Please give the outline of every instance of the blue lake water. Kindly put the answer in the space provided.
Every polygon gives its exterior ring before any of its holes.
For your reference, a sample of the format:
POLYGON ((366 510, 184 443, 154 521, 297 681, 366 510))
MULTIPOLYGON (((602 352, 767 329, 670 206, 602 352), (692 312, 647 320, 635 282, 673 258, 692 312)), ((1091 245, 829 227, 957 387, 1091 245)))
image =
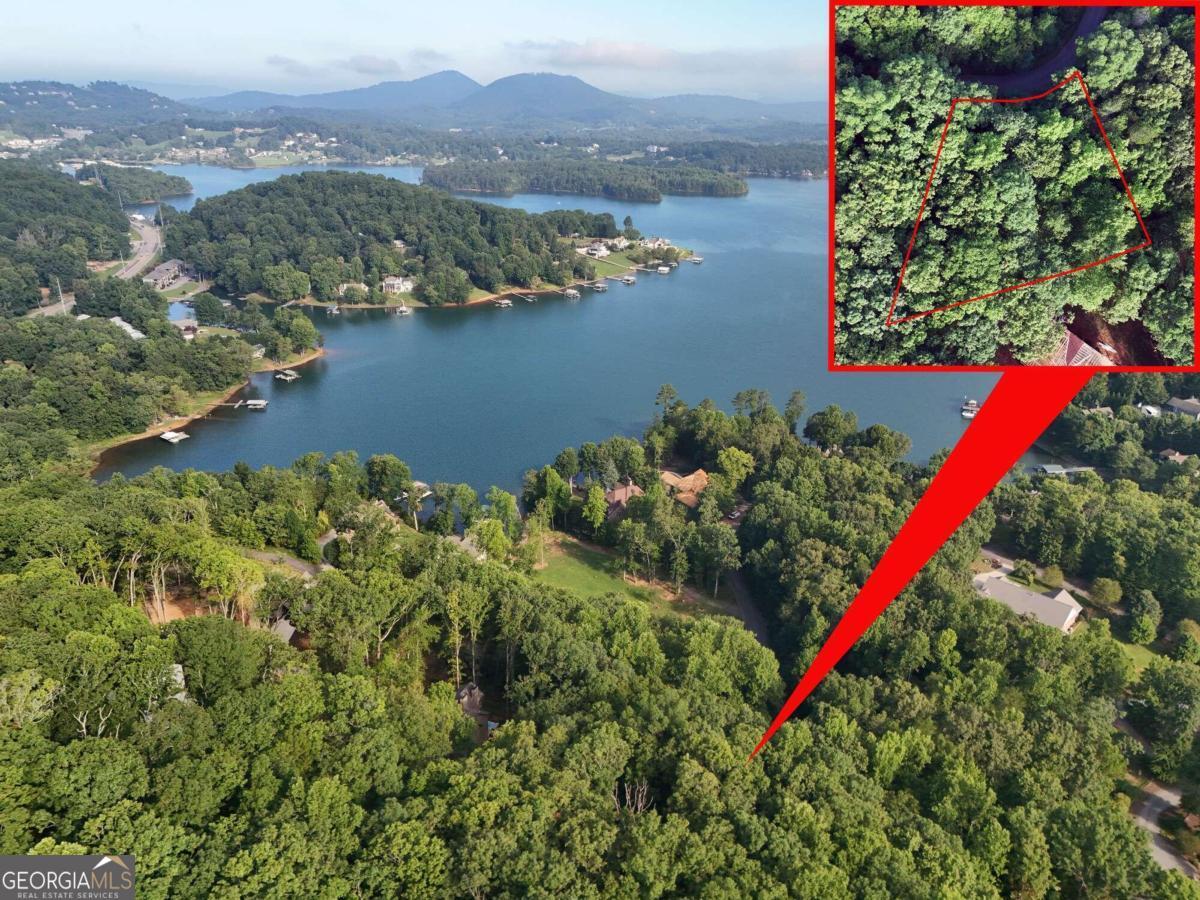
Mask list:
MULTIPOLYGON (((619 434, 639 435, 650 419, 658 386, 669 381, 693 405, 708 396, 727 409, 735 392, 752 387, 767 389, 781 406, 794 388, 806 392, 809 410, 836 403, 855 412, 862 427, 878 421, 911 435, 915 460, 955 443, 965 427, 958 408, 964 395, 984 399, 995 377, 953 373, 829 373, 826 368, 826 183, 752 179, 750 193, 740 198, 666 197, 661 204, 634 204, 573 195, 522 195, 490 201, 535 212, 572 207, 631 216, 642 233, 663 235, 705 257, 703 265, 682 264, 668 276, 642 273, 634 287, 615 284, 605 293, 584 292, 580 302, 550 297, 504 310, 493 308, 419 310, 403 319, 377 310, 311 315, 326 337, 327 357, 302 369, 302 380, 288 384, 257 374, 245 394, 270 400, 268 411, 225 410, 187 426, 192 439, 174 446, 153 438, 105 453, 99 474, 138 474, 158 465, 223 470, 237 462, 284 465, 306 451, 392 452, 409 462, 418 478, 516 489, 523 471, 549 462, 562 447, 619 434)), ((162 171, 185 175, 197 194, 170 202, 184 210, 198 199, 303 168, 237 170, 203 166, 169 166, 162 171)), ((415 183, 421 170, 405 167, 360 168, 415 183)))

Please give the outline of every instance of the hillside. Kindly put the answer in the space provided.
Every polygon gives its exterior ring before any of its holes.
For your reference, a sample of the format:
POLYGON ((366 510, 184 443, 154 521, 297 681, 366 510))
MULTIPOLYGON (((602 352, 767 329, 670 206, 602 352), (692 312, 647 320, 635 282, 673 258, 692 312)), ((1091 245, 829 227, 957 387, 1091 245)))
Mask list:
POLYGON ((168 197, 177 197, 192 193, 192 185, 186 178, 140 167, 111 165, 100 163, 80 167, 75 176, 80 181, 99 178, 99 184, 126 204, 138 202, 149 202, 168 197))
POLYGON ((443 106, 454 103, 481 87, 478 83, 457 71, 444 71, 408 81, 389 81, 363 88, 323 93, 294 95, 257 91, 243 91, 221 96, 190 99, 189 103, 206 109, 228 112, 241 112, 275 108, 346 110, 371 110, 379 112, 393 112, 425 106, 443 106))
POLYGON ((643 202, 660 202, 663 195, 738 196, 747 193, 747 185, 741 178, 691 166, 652 167, 586 160, 537 160, 517 162, 508 161, 484 162, 457 161, 441 166, 427 166, 422 173, 422 183, 453 191, 474 191, 509 195, 522 192, 579 194, 643 202))
POLYGON ((0 128, 31 136, 56 133, 54 126, 93 129, 155 122, 184 117, 189 109, 185 105, 150 92, 114 82, 97 81, 83 87, 52 81, 0 82, 0 128))
POLYGON ((78 184, 71 177, 32 163, 0 160, 0 315, 19 314, 39 303, 38 285, 53 286, 57 277, 66 290, 74 279, 86 275, 88 259, 110 260, 129 253, 129 223, 113 197, 97 187, 78 184))
POLYGON ((323 301, 337 298, 339 284, 365 282, 373 299, 383 302, 377 286, 385 275, 407 275, 416 279, 416 297, 431 305, 466 302, 473 287, 490 292, 511 284, 529 288, 541 282, 561 284, 593 274, 591 265, 562 238, 573 233, 601 236, 617 234, 613 216, 561 210, 539 215, 453 198, 430 188, 411 185, 380 175, 329 171, 282 177, 200 202, 168 230, 168 253, 186 260, 228 292, 242 294, 259 291, 276 300, 291 300, 311 293, 323 301))
POLYGON ((785 122, 812 123, 824 121, 825 103, 767 104, 728 96, 712 95, 677 95, 647 100, 604 91, 574 76, 545 73, 522 73, 500 78, 483 87, 457 71, 448 71, 407 82, 386 82, 359 89, 315 94, 293 95, 258 92, 243 92, 188 101, 209 110, 233 112, 286 108, 312 110, 359 111, 383 116, 400 113, 415 123, 442 126, 511 127, 515 125, 567 123, 577 126, 618 125, 676 127, 692 124, 785 122))

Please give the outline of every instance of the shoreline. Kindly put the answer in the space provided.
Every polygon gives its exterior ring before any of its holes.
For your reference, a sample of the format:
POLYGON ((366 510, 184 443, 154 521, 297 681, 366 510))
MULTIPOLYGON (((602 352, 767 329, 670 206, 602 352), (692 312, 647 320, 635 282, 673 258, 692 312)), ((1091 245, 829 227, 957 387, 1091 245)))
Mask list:
MULTIPOLYGON (((90 462, 89 477, 94 477, 101 464, 106 453, 119 447, 158 436, 167 431, 176 430, 194 421, 205 418, 222 405, 227 402, 250 385, 251 379, 247 379, 231 387, 205 404, 194 413, 151 425, 142 432, 124 436, 98 450, 89 451, 90 462)), ((294 361, 277 363, 268 362, 266 366, 252 370, 251 375, 303 366, 325 356, 324 347, 319 347, 294 361)))

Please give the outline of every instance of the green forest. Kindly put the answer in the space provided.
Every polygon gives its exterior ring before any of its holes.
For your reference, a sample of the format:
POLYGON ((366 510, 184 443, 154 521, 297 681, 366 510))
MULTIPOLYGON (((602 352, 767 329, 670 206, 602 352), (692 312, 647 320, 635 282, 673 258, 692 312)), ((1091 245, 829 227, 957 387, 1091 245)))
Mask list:
POLYGON ((153 201, 165 198, 192 194, 192 185, 186 178, 176 175, 171 175, 140 167, 112 165, 100 163, 81 166, 76 173, 76 178, 81 181, 95 179, 108 191, 118 196, 124 204, 153 201))
MULTIPOLYGON (((643 441, 622 438, 569 449, 526 481, 531 514, 522 521, 515 496, 494 488, 482 500, 466 485, 435 485, 433 516, 413 529, 413 474, 395 455, 307 454, 290 467, 210 473, 160 470, 103 484, 35 465, 0 489, 0 760, 0 845, 5 853, 134 852, 140 897, 166 897, 1002 897, 1200 898, 1196 883, 1154 865, 1121 787, 1127 768, 1146 764, 1146 750, 1112 726, 1128 702, 1158 770, 1194 767, 1200 672, 1194 660, 1165 658, 1138 675, 1102 616, 1069 637, 1020 619, 971 590, 968 566, 1004 516, 1050 489, 1137 496, 1136 486, 1013 481, 978 509, 795 717, 754 761, 746 758, 774 710, 938 466, 906 463, 907 437, 832 407, 807 414, 799 393, 780 412, 760 390, 739 393, 731 415, 708 401, 689 407, 667 385, 643 441), (587 599, 540 582, 536 567, 550 527, 593 531, 586 508, 592 488, 632 478, 646 493, 617 532, 640 533, 629 558, 674 571, 677 554, 704 583, 722 561, 678 531, 724 529, 722 504, 736 495, 754 504, 735 535, 735 552, 772 627, 770 648, 729 617, 677 610, 661 614, 616 595, 587 599), (667 460, 712 469, 716 498, 685 517, 658 492, 657 467, 667 460), (478 562, 441 536, 462 526, 490 551, 478 562), (455 693, 471 683, 483 690, 478 719, 465 715, 455 693), (304 638, 290 646, 270 628, 287 620, 304 638)), ((1058 507, 1061 527, 1096 528, 1083 503, 1058 507)), ((1085 556, 1116 559, 1112 541, 1087 538, 1085 556)), ((1189 607, 1163 597, 1168 622, 1189 607)))
POLYGON ((38 164, 12 160, 0 160, 0 316, 17 315, 37 306, 41 298, 40 287, 69 289, 74 279, 87 276, 87 260, 111 260, 130 252, 129 223, 114 197, 97 187, 76 185, 70 177, 38 164))
POLYGON ((245 381, 253 366, 251 344, 261 344, 276 359, 315 347, 321 339, 311 321, 298 310, 278 310, 270 319, 252 305, 236 314, 239 336, 210 336, 188 342, 167 318, 167 301, 140 281, 92 279, 75 283, 76 312, 92 317, 81 321, 66 315, 0 320, 0 484, 14 484, 46 463, 71 472, 90 469, 89 443, 140 432, 159 421, 192 412, 199 396, 225 391, 245 381), (137 341, 108 319, 117 315, 147 336, 137 341))
MULTIPOLYGON (((842 363, 1034 363, 1049 356, 1067 326, 1082 319, 1114 325, 1139 322, 1164 361, 1191 364, 1193 328, 1193 61, 1194 13, 1189 9, 1110 9, 1094 32, 1078 39, 1076 65, 1085 80, 1151 236, 1153 245, 1082 272, 888 327, 886 316, 952 98, 996 96, 990 79, 1021 71, 1073 33, 1080 11, 1042 8, 963 7, 909 8, 901 12, 856 6, 837 12, 836 356, 842 363)), ((1041 100, 1018 104, 961 104, 956 108, 896 307, 899 318, 1078 266, 1145 241, 1077 81, 1041 100)), ((1046 89, 1074 69, 1068 66, 1046 76, 1046 89)))
POLYGON ((735 176, 693 166, 635 166, 614 162, 570 160, 545 160, 524 162, 502 161, 481 162, 459 161, 424 168, 421 183, 451 191, 473 191, 509 195, 517 193, 570 193, 641 202, 660 202, 663 195, 740 196, 748 191, 745 181, 735 176))
POLYGON ((198 202, 191 211, 172 220, 166 236, 168 254, 182 258, 226 292, 241 294, 260 292, 271 299, 288 301, 310 294, 323 301, 336 298, 339 284, 361 282, 374 289, 386 274, 413 275, 417 297, 432 306, 466 302, 473 287, 492 293, 506 285, 533 287, 541 283, 560 285, 595 276, 591 262, 575 252, 568 235, 612 237, 619 233, 611 215, 562 210, 533 215, 526 212, 453 198, 431 188, 405 184, 385 176, 331 171, 283 177, 198 202))

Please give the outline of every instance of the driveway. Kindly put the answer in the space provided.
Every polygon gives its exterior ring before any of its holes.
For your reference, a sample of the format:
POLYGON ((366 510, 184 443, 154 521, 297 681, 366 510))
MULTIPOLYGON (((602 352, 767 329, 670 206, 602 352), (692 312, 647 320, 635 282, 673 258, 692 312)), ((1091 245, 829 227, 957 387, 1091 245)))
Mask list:
POLYGON ((1136 825, 1147 833, 1150 839, 1150 851, 1156 862, 1164 869, 1175 869, 1194 879, 1198 876, 1197 869, 1179 853, 1175 847, 1162 832, 1158 824, 1161 814, 1180 806, 1181 794, 1177 787, 1164 785, 1151 780, 1142 789, 1141 797, 1134 801, 1130 810, 1136 825))
MULTIPOLYGON (((993 547, 984 546, 981 550, 981 554, 984 559, 996 564, 1001 568, 995 571, 999 574, 1007 574, 1012 571, 1015 560, 1005 555, 993 547)), ((1063 587, 1070 592, 1086 598, 1090 598, 1089 591, 1080 585, 1064 577, 1063 587)), ((1036 576, 1040 579, 1044 572, 1043 567, 1036 567, 1036 576)))

